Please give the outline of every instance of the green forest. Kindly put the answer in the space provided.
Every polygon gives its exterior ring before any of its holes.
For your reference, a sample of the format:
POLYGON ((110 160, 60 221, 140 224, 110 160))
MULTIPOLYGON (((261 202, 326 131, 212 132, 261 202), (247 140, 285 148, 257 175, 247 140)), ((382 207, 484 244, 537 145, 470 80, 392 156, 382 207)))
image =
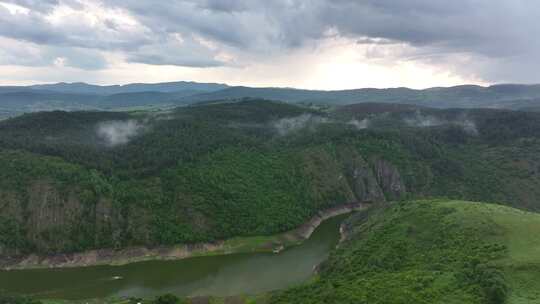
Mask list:
POLYGON ((540 114, 494 110, 442 110, 374 104, 320 109, 256 99, 207 103, 163 111, 105 112, 45 112, 26 114, 0 122, 0 248, 4 256, 15 257, 30 253, 54 254, 100 248, 121 248, 140 245, 150 246, 203 242, 239 236, 266 235, 293 229, 321 210, 356 201, 387 201, 435 197, 497 202, 529 210, 540 209, 535 199, 540 193, 540 114), (356 121, 369 120, 368 126, 359 128, 356 121))

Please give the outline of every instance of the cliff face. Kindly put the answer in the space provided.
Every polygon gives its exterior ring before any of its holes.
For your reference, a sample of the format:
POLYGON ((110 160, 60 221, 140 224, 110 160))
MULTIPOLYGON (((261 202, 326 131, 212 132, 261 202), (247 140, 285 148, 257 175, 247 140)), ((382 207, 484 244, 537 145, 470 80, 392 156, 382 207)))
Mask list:
POLYGON ((357 201, 385 201, 386 199, 382 190, 381 185, 376 177, 375 173, 370 164, 365 161, 360 155, 353 153, 344 161, 344 169, 349 185, 351 188, 357 201))
POLYGON ((375 159, 368 161, 363 158, 359 153, 351 149, 346 148, 337 153, 342 160, 344 173, 347 178, 348 184, 354 195, 356 201, 364 202, 366 201, 379 202, 391 200, 397 200, 403 198, 406 193, 406 187, 397 168, 390 162, 380 159, 375 159))
POLYGON ((373 169, 376 175, 376 179, 382 190, 388 200, 393 200, 402 198, 406 192, 406 188, 399 172, 390 162, 381 159, 377 159, 379 160, 374 161, 373 169))
POLYGON ((0 225, 2 242, 0 242, 0 254, 17 254, 32 251, 51 253, 68 250, 78 250, 84 248, 86 242, 90 241, 94 244, 101 244, 109 230, 111 219, 110 199, 100 198, 94 203, 83 203, 84 192, 77 188, 64 192, 54 182, 38 179, 29 184, 26 192, 18 193, 8 190, 1 190, 0 195, 0 225))
POLYGON ((314 204, 319 202, 318 210, 337 208, 352 202, 367 202, 378 203, 406 198, 407 189, 398 168, 388 161, 376 158, 372 159, 365 158, 355 149, 345 146, 325 147, 311 148, 301 151, 302 159, 301 165, 307 180, 310 181, 311 186, 310 190, 311 200, 314 204))

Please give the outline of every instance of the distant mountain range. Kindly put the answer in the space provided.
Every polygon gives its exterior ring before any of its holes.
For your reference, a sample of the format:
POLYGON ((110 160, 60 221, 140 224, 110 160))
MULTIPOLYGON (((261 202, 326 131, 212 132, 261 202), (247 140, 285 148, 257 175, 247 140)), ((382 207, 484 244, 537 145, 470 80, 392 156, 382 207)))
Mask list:
POLYGON ((183 104, 183 97, 218 91, 229 87, 224 84, 187 82, 168 82, 164 83, 146 84, 138 83, 123 85, 114 85, 104 86, 81 83, 63 83, 26 86, 0 86, 0 118, 21 113, 51 110, 102 110, 129 109, 135 107, 162 106, 167 105, 171 106, 183 104))
POLYGON ((175 106, 219 100, 233 100, 249 97, 283 101, 293 103, 306 103, 340 105, 369 102, 411 104, 439 108, 499 108, 534 111, 540 110, 540 85, 503 84, 486 87, 471 85, 448 87, 439 87, 420 90, 401 88, 375 89, 371 88, 331 91, 284 88, 258 88, 237 86, 232 87, 225 84, 188 82, 183 81, 151 84, 138 83, 123 85, 110 85, 104 86, 81 83, 63 83, 26 86, 0 86, 0 118, 21 113, 48 110, 90 110, 94 109, 127 110, 137 107, 166 106, 175 106))
POLYGON ((208 92, 227 88, 228 86, 224 84, 210 83, 202 83, 178 81, 180 82, 170 82, 146 84, 147 83, 135 83, 123 85, 109 85, 105 86, 95 85, 80 82, 76 83, 63 83, 51 84, 35 85, 27 87, 28 88, 36 90, 44 90, 64 93, 83 94, 110 95, 114 94, 129 93, 154 92, 169 93, 174 93, 182 91, 208 92))
POLYGON ((236 99, 244 97, 253 97, 297 103, 316 103, 340 105, 369 102, 410 104, 439 108, 505 108, 516 109, 540 106, 540 85, 497 85, 486 87, 471 85, 448 87, 439 87, 420 90, 401 88, 375 89, 371 88, 335 91, 305 90, 286 88, 266 88, 232 87, 221 90, 183 98, 183 102, 190 102, 229 99, 236 99))

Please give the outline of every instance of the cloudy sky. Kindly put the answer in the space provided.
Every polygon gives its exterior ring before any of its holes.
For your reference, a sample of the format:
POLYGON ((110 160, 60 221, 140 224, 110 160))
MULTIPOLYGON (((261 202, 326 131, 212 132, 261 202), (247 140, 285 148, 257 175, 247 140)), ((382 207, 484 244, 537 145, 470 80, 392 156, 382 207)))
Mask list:
POLYGON ((165 1, 131 0, 0 0, 0 85, 82 81, 101 84, 187 80, 255 86, 283 86, 305 88, 332 89, 405 86, 419 88, 470 83, 482 84, 503 83, 540 83, 540 2, 533 0, 268 0, 177 0, 165 1))

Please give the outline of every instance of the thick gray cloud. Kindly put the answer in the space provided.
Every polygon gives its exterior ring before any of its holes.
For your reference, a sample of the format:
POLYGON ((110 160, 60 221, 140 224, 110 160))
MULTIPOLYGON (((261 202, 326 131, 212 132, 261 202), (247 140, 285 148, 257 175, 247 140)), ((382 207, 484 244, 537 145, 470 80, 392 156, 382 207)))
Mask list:
POLYGON ((56 31, 46 22, 42 16, 31 11, 27 14, 11 14, 7 8, 0 6, 0 35, 11 38, 35 42, 41 44, 56 44, 63 43, 66 38, 65 38, 63 34, 56 31))
POLYGON ((29 8, 29 14, 15 16, 0 6, 0 35, 41 45, 74 47, 118 52, 124 55, 128 62, 196 67, 208 67, 232 64, 217 58, 224 52, 236 57, 278 56, 292 49, 315 45, 325 38, 336 36, 351 38, 362 44, 381 45, 404 43, 413 47, 416 51, 402 55, 407 60, 418 60, 433 64, 443 65, 452 71, 474 75, 488 81, 540 82, 540 73, 536 70, 540 63, 540 18, 540 2, 527 0, 298 0, 253 1, 249 0, 185 0, 181 1, 115 0, 104 1, 100 7, 124 13, 135 20, 136 25, 127 25, 114 19, 105 19, 89 24, 66 18, 60 27, 48 22, 47 16, 59 6, 68 6, 75 10, 88 10, 88 2, 75 0, 11 0, 3 1, 29 8), (182 42, 174 40, 176 34, 184 38, 182 42))
POLYGON ((72 47, 68 48, 55 46, 30 44, 0 37, 0 45, 3 45, 0 49, 0 65, 16 65, 34 67, 42 67, 55 65, 60 66, 72 67, 87 70, 99 70, 107 67, 107 61, 99 51, 89 49, 72 47))
MULTIPOLYGON (((82 20, 80 15, 73 13, 85 8, 82 4, 69 2, 69 6, 73 11, 59 18, 55 24, 47 18, 56 5, 50 4, 48 6, 38 5, 36 10, 33 6, 27 7, 29 12, 13 14, 6 8, 0 5, 0 36, 46 45, 108 50, 115 49, 131 49, 139 45, 149 43, 152 39, 152 33, 144 28, 137 28, 118 23, 113 19, 91 20, 89 16, 86 20, 82 20)), ((17 1, 27 3, 33 3, 33 1, 17 1)), ((67 5, 62 1, 62 5, 67 5)))
POLYGON ((190 36, 184 37, 177 34, 175 35, 170 35, 160 43, 156 43, 147 45, 140 46, 136 51, 127 52, 127 61, 130 62, 142 63, 154 65, 173 65, 191 67, 212 67, 221 66, 226 63, 215 58, 218 52, 202 45, 190 36))
POLYGON ((430 63, 444 62, 456 70, 464 70, 490 81, 540 81, 540 75, 536 68, 540 63, 540 41, 534 38, 540 36, 540 3, 524 0, 466 0, 452 1, 430 0, 309 0, 258 1, 240 0, 219 1, 215 0, 162 2, 158 4, 143 1, 115 0, 114 4, 133 12, 140 20, 156 31, 174 32, 194 31, 206 37, 237 48, 268 52, 272 51, 279 52, 289 48, 300 47, 331 35, 337 35, 360 39, 375 39, 407 43, 417 48, 420 52, 409 55, 411 59, 426 61, 430 63), (452 58, 462 53, 471 58, 471 63, 461 67, 462 62, 452 62, 452 58))
POLYGON ((407 42, 419 46, 431 45, 446 48, 450 51, 466 51, 475 52, 490 56, 504 56, 517 52, 526 51, 527 47, 538 47, 538 42, 531 41, 530 37, 540 33, 538 22, 540 15, 540 4, 532 1, 500 0, 494 1, 478 0, 443 1, 435 0, 393 1, 388 0, 354 1, 341 0, 336 4, 328 6, 324 18, 328 24, 334 24, 342 34, 384 38, 407 42))
POLYGON ((228 13, 236 12, 246 11, 249 7, 246 1, 242 0, 208 0, 204 1, 200 1, 199 6, 204 9, 208 9, 213 11, 230 12, 228 13))
POLYGON ((289 43, 294 46, 299 45, 307 40, 325 37, 326 30, 335 29, 339 34, 361 37, 383 38, 406 42, 419 46, 430 45, 446 46, 450 48, 484 53, 488 55, 505 55, 516 50, 523 50, 523 46, 539 43, 530 40, 531 34, 539 33, 538 19, 540 15, 540 4, 531 1, 509 0, 466 0, 452 1, 430 0, 295 0, 269 1, 229 0, 178 1, 162 2, 157 4, 152 1, 113 0, 111 5, 125 8, 133 13, 155 30, 161 29, 171 32, 189 30, 193 30, 212 38, 238 46, 255 46, 263 40, 269 43, 289 43))

